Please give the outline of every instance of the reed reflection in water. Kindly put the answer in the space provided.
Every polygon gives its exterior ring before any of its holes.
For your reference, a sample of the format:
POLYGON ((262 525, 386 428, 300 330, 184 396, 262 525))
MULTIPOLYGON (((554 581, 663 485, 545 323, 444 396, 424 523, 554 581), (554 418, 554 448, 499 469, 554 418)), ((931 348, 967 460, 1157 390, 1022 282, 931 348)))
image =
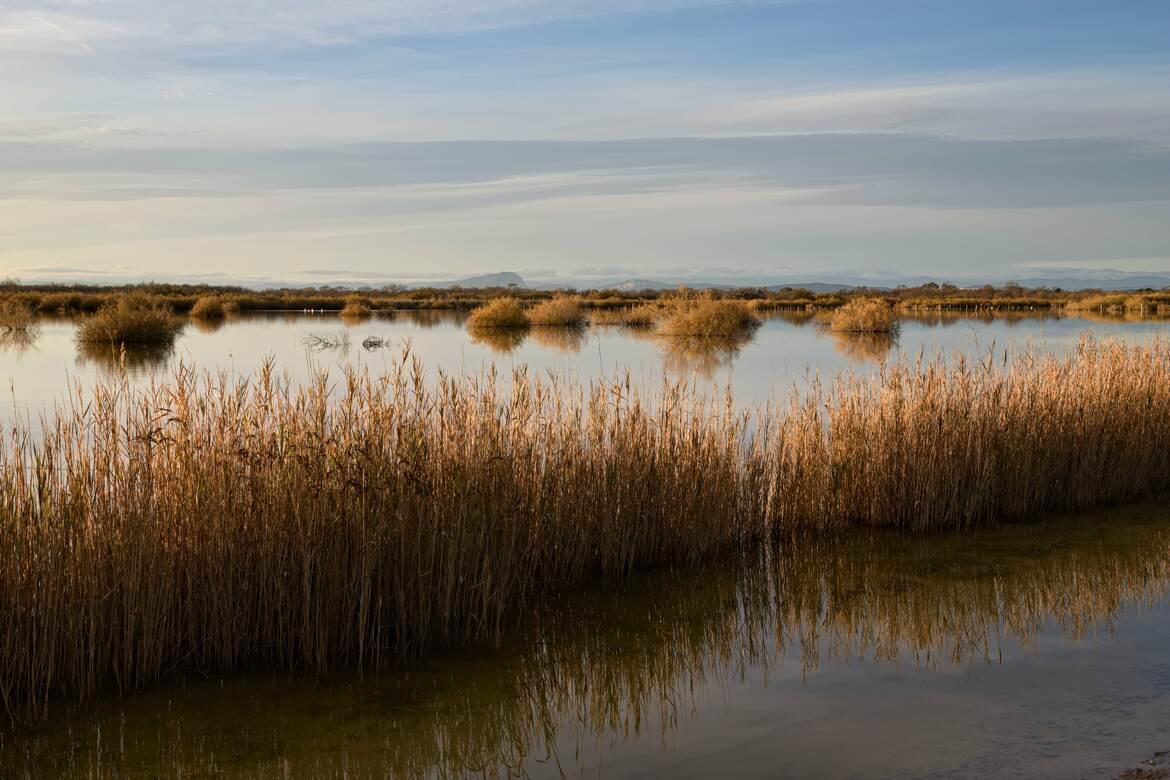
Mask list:
POLYGON ((125 370, 137 374, 160 370, 168 366, 174 354, 174 347, 170 344, 117 345, 106 343, 95 343, 77 342, 77 362, 79 366, 96 365, 101 375, 109 375, 125 370))
MULTIPOLYGON (((249 777, 508 774, 554 775, 601 768, 605 754, 636 743, 643 748, 623 755, 622 771, 634 773, 665 753, 700 750, 674 737, 692 718, 713 717, 758 685, 797 686, 771 698, 766 717, 777 729, 801 726, 808 717, 794 693, 825 697, 842 714, 856 705, 853 685, 832 685, 835 676, 887 678, 896 666, 944 670, 1003 669, 1003 658, 1020 658, 1041 640, 1065 648, 1049 662, 1066 664, 1070 686, 1085 685, 1094 676, 1093 655, 1076 655, 1086 637, 1111 634, 1125 615, 1158 616, 1170 582, 1170 506, 1150 505, 972 533, 918 536, 876 531, 788 539, 755 555, 693 572, 661 570, 623 582, 573 591, 536 610, 531 620, 492 653, 439 658, 399 675, 310 681, 263 675, 220 681, 194 681, 74 712, 31 731, 0 732, 0 765, 38 776, 242 774, 249 777)), ((866 723, 876 739, 895 737, 888 724, 866 723)), ((718 732, 730 735, 753 724, 727 721, 718 732)), ((1034 688, 1015 692, 1025 703, 1048 694, 1034 688)), ((930 724, 930 710, 914 714, 930 724)))

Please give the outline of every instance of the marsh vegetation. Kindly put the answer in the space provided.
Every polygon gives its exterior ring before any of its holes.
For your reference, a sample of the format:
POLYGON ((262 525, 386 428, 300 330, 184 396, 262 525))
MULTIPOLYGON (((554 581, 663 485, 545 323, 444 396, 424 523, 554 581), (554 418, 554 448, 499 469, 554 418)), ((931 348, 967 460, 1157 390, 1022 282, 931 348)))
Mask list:
POLYGON ((1159 494, 1170 480, 1170 342, 1161 339, 1133 345, 1088 340, 1071 354, 988 354, 985 361, 890 362, 875 379, 845 377, 792 398, 788 406, 744 410, 687 384, 640 387, 626 376, 588 386, 526 373, 425 379, 422 365, 407 360, 385 378, 355 372, 296 386, 269 369, 239 380, 182 369, 169 379, 138 387, 119 374, 58 411, 39 434, 18 426, 0 453, 0 526, 6 542, 0 552, 0 697, 15 717, 43 716, 55 697, 89 699, 104 689, 135 690, 179 669, 226 672, 259 666, 294 671, 384 667, 438 648, 495 642, 524 605, 570 582, 621 577, 648 566, 697 562, 754 548, 767 539, 801 530, 887 526, 913 531, 966 528, 1022 519, 1050 510, 1080 510, 1159 494))
MULTIPOLYGON (((1112 658, 1096 647, 1077 655, 1079 645, 1095 636, 1115 631, 1128 615, 1164 601, 1170 584, 1170 520, 1164 505, 1117 510, 1090 516, 1058 516, 1038 525, 1010 525, 969 535, 904 535, 865 528, 844 534, 787 537, 703 567, 659 569, 614 582, 560 592, 554 600, 533 601, 528 616, 507 632, 496 652, 441 657, 416 665, 407 674, 323 675, 317 681, 260 674, 201 681, 198 676, 135 698, 82 706, 32 734, 0 740, 0 765, 35 776, 138 776, 152 774, 242 774, 250 777, 330 776, 343 764, 353 776, 587 773, 600 760, 613 761, 623 743, 649 748, 623 758, 647 774, 655 774, 655 746, 671 746, 675 762, 689 759, 687 729, 696 719, 722 717, 717 723, 749 740, 760 717, 760 699, 743 712, 742 700, 762 679, 778 690, 762 704, 790 761, 813 761, 823 771, 826 757, 783 742, 807 740, 808 697, 816 696, 840 710, 861 710, 874 739, 892 739, 909 711, 928 709, 959 685, 964 695, 957 730, 969 729, 972 754, 985 752, 988 730, 971 727, 984 718, 967 675, 950 682, 950 669, 969 670, 984 678, 1021 649, 1059 643, 1062 652, 1050 662, 1066 674, 1095 678, 1108 670, 1112 658), (865 696, 874 680, 920 679, 933 697, 925 701, 910 693, 891 707, 895 718, 870 718, 872 702, 865 696)), ((1071 719, 1056 713, 1036 719, 1032 706, 998 708, 1015 745, 1029 745, 1037 734, 1051 737, 1071 719)), ((933 768, 955 762, 928 750, 908 774, 933 774, 933 768)), ((1038 684, 1023 686, 1023 702, 1040 707, 1052 695, 1038 684)), ((1149 701, 1147 678, 1118 693, 1149 701)), ((998 755, 1025 759, 1021 747, 998 755)), ((1160 665, 1161 655, 1139 657, 1160 665)))
POLYGON ((467 322, 468 328, 480 330, 495 329, 527 329, 531 323, 522 303, 515 297, 502 297, 492 299, 473 310, 467 322))
POLYGON ((166 303, 146 296, 129 295, 120 297, 105 304, 94 313, 78 320, 76 330, 77 342, 87 345, 105 345, 117 348, 123 345, 170 345, 183 327, 183 320, 175 315, 166 303))
POLYGON ((535 326, 548 327, 581 328, 585 326, 588 320, 585 310, 580 299, 575 296, 558 296, 542 302, 533 307, 526 312, 529 323, 535 326))
POLYGON ((822 313, 821 320, 832 331, 844 333, 889 334, 897 332, 898 318, 893 308, 885 301, 878 298, 860 297, 851 300, 838 308, 822 313))

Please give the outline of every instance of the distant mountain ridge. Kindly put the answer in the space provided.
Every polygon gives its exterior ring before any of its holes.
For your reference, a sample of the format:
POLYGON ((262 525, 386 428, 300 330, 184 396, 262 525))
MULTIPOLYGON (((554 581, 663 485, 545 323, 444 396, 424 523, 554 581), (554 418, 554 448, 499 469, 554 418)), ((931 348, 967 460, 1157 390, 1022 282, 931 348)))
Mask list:
MULTIPOLYGON (((744 287, 761 287, 773 292, 787 288, 804 288, 816 293, 831 293, 861 288, 883 291, 893 290, 898 286, 916 286, 932 282, 943 284, 949 282, 945 278, 913 277, 894 279, 851 277, 813 281, 799 278, 791 280, 737 278, 733 281, 705 281, 692 279, 675 281, 638 277, 614 280, 551 280, 535 282, 524 279, 519 273, 507 271, 480 275, 445 282, 416 285, 443 288, 502 288, 512 286, 523 289, 593 289, 629 292, 673 290, 681 286, 699 290, 729 290, 744 287)), ((997 287, 1009 283, 1029 288, 1058 288, 1068 290, 1096 289, 1110 291, 1170 288, 1170 274, 1123 274, 1110 277, 1045 277, 1023 278, 994 283, 997 287)), ((970 288, 976 288, 983 285, 967 281, 956 286, 970 288)))
POLYGON ((527 288, 528 284, 519 274, 512 272, 496 272, 433 284, 427 284, 422 286, 441 288, 445 289, 458 287, 467 288, 502 288, 512 286, 523 288, 527 288))

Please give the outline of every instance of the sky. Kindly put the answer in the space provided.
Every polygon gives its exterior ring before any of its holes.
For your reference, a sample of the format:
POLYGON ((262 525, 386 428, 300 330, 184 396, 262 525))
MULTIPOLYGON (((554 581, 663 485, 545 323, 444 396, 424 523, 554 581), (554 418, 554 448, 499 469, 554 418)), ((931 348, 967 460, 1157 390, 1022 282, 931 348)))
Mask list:
POLYGON ((1000 281, 1018 278, 1170 271, 1170 2, 1161 0, 331 0, 0 0, 0 275, 29 281, 184 280, 250 284, 413 283, 507 270, 547 283, 638 278, 764 282, 844 278, 1000 281))

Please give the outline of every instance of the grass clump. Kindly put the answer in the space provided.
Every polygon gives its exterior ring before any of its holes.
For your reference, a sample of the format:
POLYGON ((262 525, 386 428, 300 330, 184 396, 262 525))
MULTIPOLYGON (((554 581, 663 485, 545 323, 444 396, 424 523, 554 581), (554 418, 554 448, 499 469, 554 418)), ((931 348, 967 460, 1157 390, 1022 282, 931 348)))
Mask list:
MULTIPOLYGON (((219 296, 202 296, 195 301, 190 311, 190 315, 193 319, 205 321, 223 320, 230 312, 232 305, 219 296)), ((237 305, 234 310, 239 310, 237 305)))
POLYGON ((833 331, 845 333, 894 333, 898 327, 897 315, 892 307, 881 298, 854 298, 839 307, 822 315, 822 321, 833 331))
POLYGON ((527 315, 529 321, 532 325, 562 327, 581 328, 585 326, 587 319, 584 308, 579 298, 574 296, 558 296, 543 302, 528 310, 527 315))
POLYGON ((358 296, 352 296, 347 298, 344 306, 340 311, 340 316, 345 319, 354 320, 362 320, 370 318, 374 312, 366 300, 358 296))
POLYGON ((147 296, 135 295, 126 295, 104 305, 93 315, 79 321, 76 334, 77 340, 85 344, 138 345, 171 344, 183 327, 183 321, 174 315, 170 307, 147 296))
POLYGON ((687 300, 676 303, 673 312, 661 323, 660 332, 664 335, 675 337, 700 338, 735 338, 751 332, 760 325, 760 320, 746 303, 736 300, 687 300))
POLYGON ((33 307, 18 300, 9 299, 0 304, 0 334, 11 336, 17 334, 26 334, 31 332, 36 328, 37 316, 33 307))
POLYGON ((522 304, 516 297, 502 297, 493 299, 472 311, 467 323, 468 327, 472 329, 523 329, 529 327, 531 322, 522 304))

